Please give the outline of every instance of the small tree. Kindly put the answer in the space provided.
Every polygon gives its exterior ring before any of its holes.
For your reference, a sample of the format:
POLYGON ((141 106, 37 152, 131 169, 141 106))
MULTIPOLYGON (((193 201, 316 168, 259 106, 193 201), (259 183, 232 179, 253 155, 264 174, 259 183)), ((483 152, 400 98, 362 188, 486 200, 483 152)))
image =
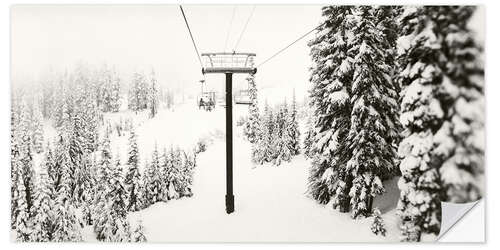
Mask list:
POLYGON ((244 132, 246 137, 250 143, 256 143, 258 139, 258 132, 260 124, 260 120, 258 104, 257 89, 255 82, 255 77, 252 73, 247 79, 249 87, 249 92, 251 104, 249 106, 249 114, 248 118, 245 123, 244 132))
POLYGON ((128 168, 125 177, 124 185, 127 192, 127 211, 135 211, 139 210, 141 206, 140 202, 141 196, 140 192, 141 186, 141 176, 138 167, 139 158, 139 154, 136 135, 134 130, 130 130, 129 145, 127 166, 128 168))
POLYGON ((386 231, 383 219, 381 216, 381 213, 379 209, 377 208, 375 208, 372 215, 373 219, 371 226, 371 231, 376 235, 380 235, 384 236, 386 235, 386 231))
POLYGON ((146 242, 147 240, 147 239, 144 233, 144 228, 142 224, 142 221, 140 221, 139 220, 138 225, 132 234, 132 238, 131 241, 134 242, 146 242))
POLYGON ((154 70, 152 70, 151 75, 151 80, 150 78, 151 83, 148 97, 149 101, 150 116, 151 118, 155 117, 158 112, 159 102, 158 89, 157 82, 154 70))
POLYGON ((33 219, 33 230, 31 236, 31 240, 39 242, 44 242, 51 241, 53 237, 53 209, 54 209, 52 197, 53 197, 53 186, 47 173, 46 169, 42 167, 40 171, 38 186, 35 194, 34 211, 36 211, 35 215, 33 219))

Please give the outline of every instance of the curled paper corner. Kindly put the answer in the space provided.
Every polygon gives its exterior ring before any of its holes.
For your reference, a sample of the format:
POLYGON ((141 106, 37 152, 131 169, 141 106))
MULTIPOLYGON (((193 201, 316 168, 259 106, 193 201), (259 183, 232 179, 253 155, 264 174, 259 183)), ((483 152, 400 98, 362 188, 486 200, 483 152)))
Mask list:
POLYGON ((441 239, 444 235, 472 209, 483 199, 480 200, 468 203, 464 203, 456 204, 458 203, 441 202, 442 219, 440 232, 437 238, 437 240, 441 239))

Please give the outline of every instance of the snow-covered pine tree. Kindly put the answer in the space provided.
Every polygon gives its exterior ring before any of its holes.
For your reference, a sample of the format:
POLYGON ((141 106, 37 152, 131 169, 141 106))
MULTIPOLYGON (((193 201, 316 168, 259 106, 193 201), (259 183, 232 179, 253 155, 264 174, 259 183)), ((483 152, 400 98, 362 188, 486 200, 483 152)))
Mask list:
POLYGON ((289 113, 288 111, 287 124, 287 128, 290 139, 290 144, 291 154, 294 155, 298 155, 300 152, 300 134, 298 122, 297 111, 297 103, 296 99, 295 90, 293 92, 291 107, 289 113))
MULTIPOLYGON (((53 241, 59 242, 72 241, 81 241, 82 239, 81 233, 82 225, 75 213, 75 208, 72 203, 71 178, 72 180, 71 172, 70 159, 61 161, 60 172, 60 182, 58 186, 57 195, 54 204, 53 237, 53 241)), ((67 149, 62 155, 67 155, 67 149)))
POLYGON ((288 127, 288 111, 286 99, 283 104, 279 105, 277 113, 274 121, 275 125, 275 129, 273 135, 274 135, 273 142, 273 149, 275 150, 275 154, 273 160, 273 165, 280 165, 283 161, 288 162, 291 160, 292 154, 292 139, 291 139, 288 127))
POLYGON ((141 176, 139 170, 139 154, 136 135, 133 129, 130 132, 128 153, 127 170, 125 177, 124 185, 127 192, 127 211, 138 211, 141 206, 140 201, 141 197, 140 190, 141 176))
POLYGON ((314 117, 316 117, 312 114, 308 114, 306 124, 306 131, 303 144, 303 149, 305 157, 309 159, 313 157, 314 155, 314 150, 313 146, 315 135, 316 135, 315 130, 315 124, 314 117))
POLYGON ((357 21, 353 29, 354 36, 352 41, 353 45, 348 53, 352 56, 353 78, 351 89, 351 103, 352 107, 351 116, 351 127, 346 141, 353 153, 345 166, 353 178, 353 185, 349 192, 352 209, 351 215, 354 219, 360 215, 370 215, 374 197, 384 192, 382 181, 396 171, 396 145, 399 134, 397 120, 398 111, 397 102, 398 96, 396 84, 392 80, 392 69, 394 65, 394 56, 390 47, 392 37, 386 36, 384 27, 387 23, 380 24, 380 20, 393 17, 387 7, 360 6, 355 8, 354 17, 357 21))
POLYGON ((179 163, 179 156, 176 152, 172 146, 169 151, 169 160, 170 158, 169 164, 167 170, 167 178, 168 186, 167 197, 169 200, 174 199, 178 199, 180 196, 179 189, 180 191, 181 181, 181 174, 178 167, 179 163))
POLYGON ((260 118, 259 114, 258 101, 257 88, 255 82, 255 74, 250 74, 246 79, 248 83, 249 89, 249 93, 251 104, 249 105, 248 112, 249 113, 248 118, 246 121, 244 129, 244 133, 246 137, 250 143, 256 143, 258 139, 258 132, 260 124, 260 118))
POLYGON ((262 152, 264 162, 272 162, 275 156, 275 150, 273 147, 273 143, 274 135, 277 131, 276 130, 275 116, 273 110, 268 104, 266 99, 264 110, 264 121, 261 125, 262 132, 261 136, 263 137, 262 144, 258 147, 262 147, 263 153, 262 152))
POLYGON ((183 196, 191 197, 192 195, 191 187, 193 180, 194 167, 196 166, 196 155, 182 150, 181 155, 182 159, 182 167, 181 171, 183 179, 184 186, 183 190, 182 195, 183 196))
POLYGON ((17 189, 16 191, 17 195, 16 206, 17 204, 16 211, 16 217, 15 215, 16 221, 15 225, 16 233, 16 240, 21 242, 30 241, 30 237, 32 232, 31 227, 32 229, 30 214, 28 207, 28 204, 26 194, 25 186, 22 178, 18 178, 17 189))
POLYGON ((54 216, 54 226, 53 241, 58 242, 73 242, 82 241, 82 237, 81 232, 82 228, 79 220, 75 213, 75 208, 70 202, 64 193, 60 193, 55 203, 54 216))
POLYGON ((375 235, 379 235, 385 236, 386 234, 386 230, 383 219, 381 216, 381 213, 379 209, 378 208, 374 208, 373 211, 372 215, 373 219, 371 226, 371 230, 375 235))
POLYGON ((159 176, 161 185, 160 188, 161 192, 158 198, 162 201, 168 201, 168 188, 169 184, 168 177, 169 167, 171 164, 170 153, 169 155, 165 146, 161 157, 162 160, 160 164, 159 172, 159 176))
POLYGON ((143 75, 137 72, 135 72, 133 76, 132 82, 130 87, 129 89, 128 108, 133 111, 139 111, 145 109, 147 106, 147 97, 146 93, 144 89, 145 85, 146 85, 145 80, 143 75))
POLYGON ((36 153, 41 153, 43 150, 44 137, 43 136, 43 116, 37 102, 36 102, 32 105, 34 105, 33 110, 33 114, 31 126, 31 131, 33 131, 33 133, 32 140, 34 149, 36 153))
POLYGON ((20 174, 19 169, 20 142, 19 129, 20 124, 19 103, 19 98, 13 90, 11 98, 11 135, 10 140, 11 154, 10 159, 11 169, 10 167, 11 173, 11 226, 13 230, 16 224, 17 218, 17 210, 18 188, 19 178, 20 174))
POLYGON ((475 35, 469 27, 469 22, 477 7, 472 6, 441 6, 437 8, 430 8, 433 13, 432 17, 436 25, 437 37, 441 39, 441 49, 446 58, 440 58, 440 65, 445 75, 440 87, 439 97, 445 120, 441 128, 434 137, 435 152, 442 163, 440 169, 443 191, 442 201, 461 203, 476 201, 482 197, 484 190, 484 159, 485 137, 484 123, 485 119, 484 96, 484 65, 481 48, 474 39, 475 35))
POLYGON ((440 230, 440 200, 441 186, 439 168, 436 155, 433 151, 433 142, 437 132, 444 123, 444 112, 437 94, 441 86, 451 86, 449 79, 444 75, 439 63, 439 58, 442 54, 440 40, 435 33, 438 27, 432 20, 432 16, 437 16, 434 9, 426 7, 408 7, 399 18, 402 37, 398 41, 398 61, 400 70, 398 80, 402 89, 401 94, 402 98, 400 112, 400 120, 404 130, 404 139, 400 142, 398 154, 402 159, 400 166, 401 176, 398 185, 401 192, 398 204, 398 212, 401 218, 402 241, 420 241, 422 233, 431 233, 438 234, 440 230))
POLYGON ((31 229, 30 225, 32 217, 36 214, 33 207, 35 192, 35 175, 33 167, 33 154, 32 154, 30 122, 29 115, 26 103, 23 102, 20 107, 19 122, 16 134, 18 137, 17 141, 18 151, 18 155, 15 163, 15 168, 16 184, 17 190, 14 195, 15 201, 13 202, 16 206, 13 210, 13 214, 17 224, 15 226, 18 233, 18 240, 23 241, 28 241, 29 239, 31 229))
POLYGON ((320 203, 326 204, 333 198, 333 207, 339 207, 340 212, 348 212, 350 207, 348 194, 352 184, 352 178, 345 165, 351 156, 351 152, 348 148, 346 140, 350 128, 351 114, 351 84, 353 80, 353 63, 354 59, 348 52, 352 48, 354 34, 352 29, 354 24, 353 6, 327 6, 322 9, 324 23, 318 30, 316 37, 308 43, 311 49, 310 53, 313 63, 310 80, 312 84, 310 91, 310 105, 314 112, 310 149, 314 149, 310 152, 310 156, 313 160, 308 180, 308 191, 311 196, 320 203))
POLYGON ((153 71, 152 69, 150 78, 151 77, 150 82, 151 80, 150 88, 148 92, 148 105, 150 112, 150 116, 151 118, 155 117, 158 112, 159 105, 158 86, 159 88, 156 77, 154 69, 153 71))
POLYGON ((423 233, 439 233, 441 215, 440 210, 440 201, 467 202, 480 198, 484 159, 484 121, 483 66, 481 62, 480 48, 475 42, 467 25, 470 18, 474 11, 474 7, 456 6, 437 6, 433 7, 406 8, 400 19, 402 36, 399 40, 399 59, 400 69, 399 80, 402 87, 401 120, 407 136, 400 144, 399 153, 403 159, 400 166, 402 176, 399 182, 401 193, 398 207, 402 222, 402 233, 404 241, 419 241, 423 233))
POLYGON ((161 196, 162 192, 161 187, 162 185, 160 177, 161 177, 160 168, 159 152, 158 151, 156 143, 152 155, 152 159, 150 163, 146 165, 144 173, 144 177, 145 191, 146 191, 145 196, 145 202, 150 205, 151 205, 161 200, 161 196))
POLYGON ((126 242, 130 241, 130 234, 131 236, 130 227, 127 218, 126 194, 122 178, 121 165, 118 156, 114 164, 111 166, 107 192, 104 199, 106 204, 102 212, 97 229, 101 229, 97 233, 99 240, 115 242, 126 242))
POLYGON ((138 221, 138 224, 134 231, 133 231, 131 239, 132 242, 146 242, 147 240, 146 235, 145 237, 144 230, 145 232, 143 225, 142 226, 142 221, 138 221))
POLYGON ((34 206, 33 204, 34 215, 32 223, 33 227, 32 232, 30 237, 32 241, 41 242, 47 242, 52 240, 53 236, 53 211, 54 207, 53 202, 54 193, 53 189, 53 185, 48 175, 47 168, 46 169, 47 164, 42 164, 39 171, 39 175, 35 197, 34 206))
POLYGON ((120 110, 121 104, 121 99, 120 95, 121 87, 121 81, 115 69, 112 70, 111 87, 110 99, 111 101, 110 106, 110 110, 113 112, 117 112, 120 110))

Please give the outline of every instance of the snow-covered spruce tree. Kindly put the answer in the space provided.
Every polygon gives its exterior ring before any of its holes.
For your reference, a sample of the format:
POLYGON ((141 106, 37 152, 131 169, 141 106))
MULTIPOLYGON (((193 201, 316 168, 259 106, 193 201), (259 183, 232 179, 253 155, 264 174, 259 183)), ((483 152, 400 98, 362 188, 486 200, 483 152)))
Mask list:
POLYGON ((420 241, 422 233, 431 233, 438 234, 440 230, 440 200, 441 186, 439 170, 439 163, 433 149, 434 136, 444 124, 444 112, 439 99, 438 92, 441 86, 451 85, 449 79, 444 75, 439 63, 439 59, 442 55, 440 40, 435 33, 437 28, 432 19, 434 9, 421 7, 407 8, 399 18, 402 37, 398 41, 398 61, 400 69, 398 80, 402 89, 401 94, 402 98, 400 119, 404 129, 403 134, 405 138, 400 142, 398 154, 402 159, 400 167, 402 175, 398 183, 401 192, 398 204, 398 213, 401 218, 402 241, 420 241))
POLYGON ((139 170, 139 154, 136 135, 133 129, 130 132, 128 153, 127 170, 125 177, 124 185, 127 192, 127 211, 138 211, 141 206, 140 202, 141 196, 140 192, 141 188, 140 186, 141 180, 141 176, 139 170))
POLYGON ((177 157, 173 148, 171 147, 168 154, 168 161, 166 161, 167 166, 166 173, 166 182, 168 185, 166 192, 166 195, 168 200, 175 199, 179 198, 179 194, 177 190, 179 189, 178 186, 180 186, 180 172, 178 168, 177 167, 177 157))
POLYGON ((435 152, 442 163, 440 169, 443 191, 442 201, 460 203, 476 201, 482 197, 484 190, 484 149, 485 145, 484 124, 485 119, 484 98, 484 70, 482 52, 480 47, 474 39, 474 34, 469 28, 469 22, 476 8, 472 6, 442 6, 438 8, 429 8, 436 27, 437 36, 441 43, 441 49, 445 57, 440 59, 440 65, 445 75, 440 87, 439 98, 444 115, 445 121, 434 137, 435 152))
POLYGON ((150 82, 151 80, 150 88, 148 92, 148 105, 150 112, 150 116, 151 118, 155 117, 158 112, 159 105, 158 86, 159 88, 156 77, 154 70, 153 69, 151 73, 151 77, 150 82))
POLYGON ((155 143, 155 147, 153 151, 152 156, 151 162, 146 164, 144 174, 145 194, 144 195, 145 201, 149 206, 161 200, 161 196, 162 192, 161 187, 162 185, 160 177, 161 177, 160 173, 160 163, 159 154, 155 143))
POLYGON ((110 104, 110 110, 113 112, 117 112, 120 110, 121 102, 120 94, 121 86, 121 81, 115 69, 113 69, 112 72, 110 96, 111 103, 110 104))
POLYGON ((371 226, 371 230, 375 235, 379 235, 385 236, 386 234, 386 230, 383 219, 381 216, 381 213, 379 209, 378 208, 374 208, 373 211, 372 215, 373 219, 371 226))
POLYGON ((287 126, 288 124, 288 110, 286 100, 285 102, 279 106, 275 119, 274 124, 275 122, 275 132, 273 133, 274 137, 273 142, 273 149, 275 150, 275 154, 273 158, 273 165, 280 165, 283 161, 288 162, 291 160, 292 154, 292 142, 289 131, 287 126))
POLYGON ((120 242, 126 242, 130 241, 130 234, 131 236, 130 227, 127 218, 126 196, 125 189, 123 185, 121 164, 118 157, 113 165, 111 166, 107 192, 105 195, 105 204, 99 220, 98 227, 94 227, 100 231, 96 232, 98 239, 103 241, 120 242))
POLYGON ((295 94, 295 90, 294 89, 290 111, 288 112, 287 121, 287 128, 290 139, 290 144, 291 154, 294 155, 298 155, 300 152, 300 134, 297 115, 297 103, 295 94))
POLYGON ((35 199, 33 207, 35 212, 32 223, 33 227, 31 235, 31 240, 38 242, 47 242, 52 240, 53 236, 53 218, 54 220, 53 211, 54 207, 53 203, 53 199, 54 195, 53 186, 50 179, 46 168, 47 164, 42 164, 39 172, 39 176, 35 195, 35 199))
MULTIPOLYGON (((61 160, 60 173, 60 182, 57 191, 57 196, 54 203, 53 216, 54 216, 53 225, 53 241, 59 242, 72 241, 82 241, 81 233, 82 225, 75 213, 75 208, 72 203, 71 178, 72 180, 71 172, 70 159, 61 160)), ((67 154, 66 150, 63 155, 67 154)))
MULTIPOLYGON (((354 34, 352 45, 348 53, 352 56, 353 78, 351 89, 351 103, 352 107, 350 131, 346 140, 349 148, 353 152, 347 163, 346 168, 353 178, 352 186, 349 193, 352 210, 351 214, 353 218, 363 215, 370 215, 374 197, 384 192, 382 180, 389 177, 396 172, 396 145, 399 134, 397 101, 398 96, 396 84, 392 80, 393 76, 394 56, 391 47, 393 37, 387 36, 384 32, 384 26, 381 26, 380 20, 385 20, 393 17, 389 7, 360 6, 355 8, 354 14, 356 22, 352 30, 354 34)), ((387 25, 386 21, 382 25, 387 25)))
POLYGON ((159 169, 160 189, 161 191, 159 195, 159 199, 162 201, 168 201, 168 185, 169 187, 168 178, 168 169, 171 162, 170 157, 169 159, 170 154, 168 154, 166 147, 163 147, 163 152, 161 156, 161 160, 159 169))
POLYGON ((399 39, 400 69, 399 80, 402 87, 401 121, 405 128, 408 137, 400 143, 399 153, 403 160, 400 167, 402 174, 399 184, 401 196, 398 206, 402 220, 403 241, 419 241, 422 233, 439 233, 440 216, 440 201, 464 202, 476 200, 480 195, 482 188, 482 181, 484 158, 484 118, 483 69, 479 47, 475 42, 467 25, 475 8, 462 6, 441 6, 433 7, 407 8, 400 18, 402 38, 399 39))
POLYGON ((140 221, 139 220, 138 225, 134 231, 133 231, 131 239, 132 242, 146 242, 147 240, 146 236, 144 234, 144 228, 142 224, 142 221, 140 221))
POLYGON ((250 143, 256 143, 258 139, 258 134, 260 119, 259 113, 258 102, 257 88, 255 82, 255 74, 250 74, 246 79, 248 83, 249 87, 249 94, 251 103, 248 109, 249 114, 245 124, 244 133, 246 137, 250 143))
POLYGON ((33 207, 35 192, 35 174, 33 168, 33 156, 31 148, 31 137, 29 117, 28 111, 26 103, 22 103, 20 108, 19 121, 17 128, 16 135, 17 137, 18 155, 16 159, 14 171, 16 171, 15 175, 16 189, 13 198, 16 199, 12 202, 17 206, 13 208, 13 219, 16 219, 15 226, 17 233, 17 239, 20 241, 29 241, 31 232, 31 220, 36 214, 33 207))
POLYGON ((17 204, 16 211, 16 217, 15 215, 16 220, 15 224, 16 234, 16 240, 22 242, 26 241, 30 241, 30 237, 32 232, 31 228, 32 228, 30 215, 27 202, 26 193, 25 187, 22 178, 18 178, 17 189, 16 191, 17 195, 16 206, 17 204))
POLYGON ((18 133, 17 135, 18 117, 17 108, 14 107, 18 104, 13 100, 16 100, 12 96, 11 113, 11 136, 10 140, 11 154, 10 159, 11 169, 10 167, 11 173, 11 228, 14 229, 16 224, 17 211, 18 187, 19 179, 18 181, 19 175, 19 142, 18 133))
POLYGON ((324 24, 318 30, 316 37, 308 43, 311 49, 310 53, 313 63, 310 80, 312 84, 310 91, 310 105, 314 112, 310 149, 310 156, 313 160, 308 180, 308 193, 320 203, 326 204, 333 198, 333 207, 339 207, 340 212, 348 212, 350 207, 348 194, 352 184, 352 178, 345 165, 351 156, 346 140, 350 128, 351 114, 351 84, 353 80, 353 63, 354 59, 348 52, 352 48, 354 34, 352 29, 354 24, 353 6, 327 6, 322 9, 324 24))
POLYGON ((312 158, 314 155, 314 150, 313 146, 315 135, 316 137, 315 126, 315 116, 312 114, 308 114, 306 124, 306 131, 303 143, 303 151, 306 158, 312 158))
POLYGON ((71 242, 82 241, 82 237, 81 232, 82 228, 79 220, 75 213, 75 208, 65 196, 67 196, 61 193, 55 203, 54 216, 54 226, 53 241, 58 242, 71 242))
POLYGON ((109 195, 113 180, 112 177, 112 172, 114 168, 112 160, 112 157, 109 134, 110 132, 107 128, 105 130, 102 142, 100 144, 100 158, 97 166, 97 172, 96 170, 97 178, 96 189, 92 208, 94 217, 93 225, 94 231, 97 235, 97 239, 102 240, 105 238, 103 231, 105 230, 105 224, 108 218, 109 208, 108 208, 110 196, 109 195))
POLYGON ((196 165, 196 155, 185 151, 183 150, 181 153, 182 161, 182 165, 181 169, 183 186, 182 196, 184 196, 191 197, 192 195, 191 186, 193 182, 193 178, 194 168, 196 165))
POLYGON ((142 74, 135 72, 137 73, 134 73, 131 85, 129 91, 128 108, 133 111, 140 111, 146 109, 148 106, 148 94, 147 83, 145 78, 142 74))
POLYGON ((276 131, 275 126, 275 116, 273 111, 271 107, 267 103, 266 99, 264 110, 264 115, 263 122, 261 125, 261 129, 262 133, 261 136, 263 137, 262 144, 258 146, 262 148, 263 152, 262 154, 263 158, 263 162, 270 162, 274 159, 275 153, 273 146, 273 138, 276 131))
POLYGON ((43 144, 44 140, 43 133, 43 116, 39 107, 37 103, 35 103, 33 109, 33 114, 31 126, 31 131, 33 131, 33 133, 32 140, 34 149, 36 153, 41 153, 43 150, 43 144))

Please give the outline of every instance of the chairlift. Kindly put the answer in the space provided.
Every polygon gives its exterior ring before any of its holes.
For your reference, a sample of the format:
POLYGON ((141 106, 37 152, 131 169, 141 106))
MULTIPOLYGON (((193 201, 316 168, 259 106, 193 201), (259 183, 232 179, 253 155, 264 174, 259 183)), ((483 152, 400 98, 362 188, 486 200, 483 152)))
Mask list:
POLYGON ((198 94, 196 101, 199 108, 199 109, 203 108, 206 111, 210 111, 214 109, 215 109, 216 97, 216 93, 212 91, 205 91, 204 88, 204 84, 205 80, 200 80, 201 86, 201 92, 199 96, 198 94))
POLYGON ((234 97, 234 101, 236 104, 240 104, 249 105, 253 102, 251 102, 250 94, 248 89, 244 89, 246 90, 240 90, 236 93, 234 97))

